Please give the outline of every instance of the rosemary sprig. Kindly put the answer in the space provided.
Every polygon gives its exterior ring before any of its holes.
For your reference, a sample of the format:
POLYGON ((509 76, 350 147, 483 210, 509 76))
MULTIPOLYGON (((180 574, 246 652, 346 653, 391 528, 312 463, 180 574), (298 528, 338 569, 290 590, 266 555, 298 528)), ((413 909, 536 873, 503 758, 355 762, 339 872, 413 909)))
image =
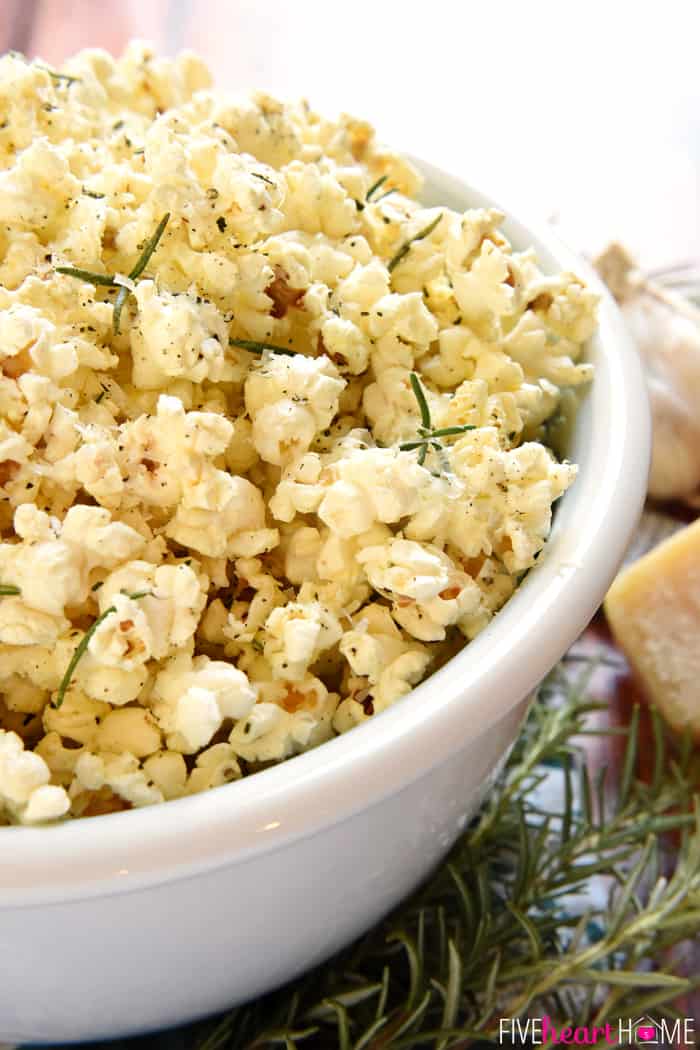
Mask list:
MULTIPOLYGON (((111 605, 97 617, 86 631, 74 652, 59 686, 56 699, 52 706, 58 710, 62 705, 78 664, 87 650, 91 639, 102 622, 109 616, 117 611, 115 606, 111 605)), ((128 595, 133 601, 153 594, 149 591, 140 591, 128 595)))
MULTIPOLYGON (((700 814, 692 815, 693 774, 689 748, 672 755, 663 737, 648 783, 631 776, 624 801, 619 776, 606 772, 590 786, 580 737, 596 730, 590 717, 602 706, 590 698, 590 677, 597 664, 595 660, 573 672, 567 661, 544 683, 521 737, 478 819, 467 829, 439 870, 407 901, 363 938, 313 971, 273 993, 212 1020, 134 1042, 132 1050, 151 1050, 155 1044, 187 1050, 342 1050, 464 1050, 503 1045, 498 1019, 550 1016, 558 1026, 603 1025, 649 1013, 674 1021, 676 1000, 700 985, 700 976, 683 977, 676 969, 673 951, 696 937, 700 916, 700 814), (649 828, 683 828, 681 849, 675 859, 664 858, 664 878, 657 877, 663 844, 649 828), (588 910, 580 892, 591 868, 612 887, 609 899, 598 894, 588 910), (532 789, 545 781, 552 788, 544 804, 532 789), (563 778, 571 789, 559 790, 563 778)), ((627 747, 633 770, 644 743, 636 720, 629 733, 627 747)), ((108 1047, 124 1050, 121 1042, 108 1047)))
POLYGON ((430 235, 436 228, 444 215, 441 212, 434 220, 423 229, 404 243, 390 261, 386 267, 391 274, 396 267, 406 256, 414 243, 423 239, 430 235))
POLYGON ((229 345, 241 348, 250 352, 261 354, 267 350, 272 352, 292 356, 298 352, 290 348, 281 346, 263 341, 249 340, 245 339, 229 338, 229 345))
POLYGON ((459 435, 476 428, 472 425, 459 425, 436 429, 432 425, 430 409, 421 382, 416 372, 410 372, 410 381, 412 389, 419 407, 421 424, 418 428, 419 439, 399 444, 400 451, 409 451, 418 449, 418 463, 423 465, 430 447, 439 452, 445 452, 440 438, 459 435))
MULTIPOLYGON (((181 1033, 192 1050, 267 1050, 279 1046, 300 1050, 422 1050, 429 1047, 454 1050, 502 1045, 499 1018, 552 1017, 558 1026, 602 1025, 647 1014, 674 1019, 674 1001, 700 986, 700 976, 685 977, 674 970, 672 949, 695 938, 700 918, 700 808, 692 813, 692 770, 686 755, 673 759, 665 743, 648 784, 632 777, 626 801, 608 772, 592 796, 587 790, 587 760, 579 742, 597 705, 587 691, 593 664, 574 677, 562 667, 544 684, 524 733, 479 819, 464 834, 437 875, 373 931, 321 967, 264 998, 181 1033), (649 827, 685 828, 678 858, 658 877, 661 842, 649 827), (544 810, 533 795, 533 786, 545 779, 558 784, 568 778, 571 790, 544 810), (606 879, 611 894, 586 910, 579 891, 591 873, 606 879)), ((637 727, 628 737, 628 753, 637 758, 641 744, 637 727)))
POLYGON ((22 594, 20 588, 14 585, 6 584, 0 584, 0 596, 14 596, 22 594))
POLYGON ((377 190, 381 188, 388 179, 389 175, 385 174, 380 177, 371 185, 366 194, 365 200, 368 204, 377 190))
MULTIPOLYGON (((121 315, 124 306, 130 293, 130 289, 125 284, 120 284, 116 274, 102 274, 76 267, 66 266, 55 267, 56 272, 89 282, 100 286, 119 289, 113 307, 113 329, 115 334, 119 334, 121 315)), ((166 227, 170 217, 170 213, 166 213, 160 221, 154 233, 144 246, 136 263, 127 276, 129 281, 135 281, 142 275, 157 247, 166 227)))

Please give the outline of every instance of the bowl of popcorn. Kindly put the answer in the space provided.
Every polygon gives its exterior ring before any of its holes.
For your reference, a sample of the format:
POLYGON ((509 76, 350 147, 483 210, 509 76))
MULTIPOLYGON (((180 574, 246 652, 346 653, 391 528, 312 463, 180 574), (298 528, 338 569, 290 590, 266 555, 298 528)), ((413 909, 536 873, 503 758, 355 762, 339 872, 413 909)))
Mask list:
POLYGON ((346 116, 334 121, 262 94, 239 100, 212 89, 204 64, 190 54, 166 61, 136 43, 118 61, 99 51, 82 52, 58 71, 15 54, 2 57, 0 343, 0 1039, 71 1042, 141 1032, 204 1016, 276 986, 350 942, 406 895, 443 857, 493 783, 535 688, 588 621, 616 570, 644 497, 649 441, 644 381, 612 305, 591 273, 550 235, 523 227, 457 177, 382 148, 368 124, 346 116))

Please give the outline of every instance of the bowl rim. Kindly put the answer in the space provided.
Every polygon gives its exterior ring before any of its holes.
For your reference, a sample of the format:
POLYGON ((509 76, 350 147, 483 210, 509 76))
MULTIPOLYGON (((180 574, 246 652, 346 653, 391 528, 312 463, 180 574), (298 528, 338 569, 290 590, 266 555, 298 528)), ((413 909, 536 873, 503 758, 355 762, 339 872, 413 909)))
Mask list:
MULTIPOLYGON (((561 242, 553 231, 508 217, 502 226, 516 248, 533 245, 543 266, 575 271, 600 295, 599 328, 589 347, 597 374, 580 408, 582 435, 576 453, 580 477, 561 500, 545 553, 492 623, 450 661, 381 715, 309 752, 237 782, 165 804, 52 826, 0 828, 0 910, 129 892, 247 860, 324 830, 393 795, 452 755, 500 719, 535 688, 591 619, 616 571, 643 505, 650 453, 650 421, 643 370, 616 306, 592 269, 561 242)), ((411 157, 426 179, 427 195, 458 209, 499 206, 460 177, 411 157)))

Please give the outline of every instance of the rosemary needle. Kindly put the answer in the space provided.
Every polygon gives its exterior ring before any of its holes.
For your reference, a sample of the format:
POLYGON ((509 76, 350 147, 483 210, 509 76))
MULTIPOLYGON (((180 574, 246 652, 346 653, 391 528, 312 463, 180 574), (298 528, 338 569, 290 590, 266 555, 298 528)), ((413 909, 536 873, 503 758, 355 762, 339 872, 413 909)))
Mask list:
POLYGON ((368 190, 365 198, 366 202, 370 202, 373 195, 388 179, 388 175, 386 174, 376 180, 368 190))
POLYGON ((121 314, 129 293, 129 287, 121 285, 114 302, 113 311, 113 330, 115 334, 119 334, 120 328, 121 314))
POLYGON ((431 234, 435 229, 443 217, 441 212, 431 223, 418 233, 404 243, 393 258, 389 262, 387 267, 390 274, 399 263, 403 260, 410 250, 411 246, 416 242, 423 239, 431 234))
POLYGON ((297 353, 297 351, 274 344, 262 341, 250 340, 245 339, 229 338, 229 345, 241 348, 253 353, 262 353, 266 350, 276 353, 293 356, 297 353))
MULTIPOLYGON (((124 306, 131 291, 126 285, 119 284, 115 274, 102 274, 76 267, 66 266, 55 267, 56 272, 90 282, 96 285, 113 288, 119 288, 113 307, 113 332, 119 335, 121 315, 124 306)), ((140 277, 148 264, 158 245, 170 218, 170 213, 166 213, 160 221, 154 233, 145 244, 137 261, 127 276, 130 281, 135 281, 140 277)))
POLYGON ((81 78, 66 74, 60 73, 43 64, 36 63, 37 66, 48 74, 53 81, 60 82, 64 82, 69 86, 74 83, 81 82, 81 78))
POLYGON ((454 426, 438 429, 432 431, 432 437, 437 438, 461 434, 471 430, 476 429, 475 425, 456 425, 454 426))
POLYGON ((98 285, 106 287, 114 287, 115 283, 115 279, 113 275, 107 274, 102 274, 76 267, 66 266, 59 266, 55 268, 56 272, 89 282, 98 285))
POLYGON ((13 585, 7 584, 0 584, 0 596, 15 596, 21 594, 20 588, 13 585))
POLYGON ((421 382, 415 372, 411 372, 410 377, 410 383, 419 407, 421 418, 422 426, 427 429, 431 429, 432 424, 430 411, 421 382))
POLYGON ((152 237, 147 241, 137 262, 128 275, 131 280, 135 280, 140 277, 155 251, 168 223, 170 217, 170 213, 166 213, 160 221, 152 237))

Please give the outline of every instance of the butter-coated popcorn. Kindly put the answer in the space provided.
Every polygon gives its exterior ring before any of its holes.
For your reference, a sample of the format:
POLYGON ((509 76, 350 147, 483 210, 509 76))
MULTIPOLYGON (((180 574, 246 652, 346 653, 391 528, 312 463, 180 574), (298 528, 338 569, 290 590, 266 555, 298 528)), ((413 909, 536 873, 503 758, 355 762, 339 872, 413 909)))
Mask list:
POLYGON ((345 385, 332 362, 325 356, 313 359, 298 354, 293 357, 272 354, 262 360, 260 367, 251 369, 245 384, 245 405, 252 421, 252 441, 262 459, 276 466, 294 460, 307 451, 318 431, 328 427, 337 413, 339 395, 345 385))
POLYGON ((156 721, 166 736, 168 749, 186 754, 194 754, 209 743, 224 721, 229 718, 239 719, 245 717, 255 704, 256 692, 244 672, 223 661, 214 661, 203 655, 194 659, 185 651, 167 661, 154 682, 151 705, 156 721))
POLYGON ((70 804, 64 788, 49 785, 50 769, 40 755, 25 749, 23 742, 17 734, 0 729, 0 802, 9 814, 21 823, 29 824, 52 820, 64 816, 70 804))
POLYGON ((479 605, 480 593, 473 579, 452 562, 448 556, 437 548, 410 540, 398 538, 381 547, 367 547, 356 556, 363 567, 374 590, 392 600, 392 616, 410 635, 423 641, 440 641, 444 639, 447 628, 460 620, 465 613, 471 612, 479 605))
POLYGON ((545 444, 548 421, 564 410, 593 370, 581 357, 595 326, 596 298, 573 273, 542 273, 533 250, 513 251, 496 210, 420 206, 420 177, 410 163, 378 144, 371 125, 351 117, 322 119, 305 103, 287 104, 260 92, 241 100, 216 92, 204 64, 192 54, 162 60, 138 42, 117 59, 93 49, 71 59, 68 81, 13 53, 0 59, 0 525, 0 823, 34 824, 148 805, 223 785, 313 747, 379 714, 423 680, 434 662, 483 630, 534 564, 550 532, 552 505, 574 480, 576 466, 558 461, 545 444))

